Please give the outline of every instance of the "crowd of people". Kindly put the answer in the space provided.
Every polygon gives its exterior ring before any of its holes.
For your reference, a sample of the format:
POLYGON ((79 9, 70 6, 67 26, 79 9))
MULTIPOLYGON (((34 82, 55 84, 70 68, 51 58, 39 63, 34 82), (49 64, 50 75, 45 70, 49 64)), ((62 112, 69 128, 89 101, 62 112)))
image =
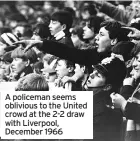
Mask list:
POLYGON ((0 82, 17 82, 16 91, 50 91, 55 88, 62 88, 71 91, 93 91, 93 141, 140 141, 140 0, 124 1, 118 1, 120 0, 110 1, 103 0, 101 1, 94 0, 92 1, 43 1, 39 2, 31 1, 17 1, 7 4, 3 2, 0 3, 0 82))

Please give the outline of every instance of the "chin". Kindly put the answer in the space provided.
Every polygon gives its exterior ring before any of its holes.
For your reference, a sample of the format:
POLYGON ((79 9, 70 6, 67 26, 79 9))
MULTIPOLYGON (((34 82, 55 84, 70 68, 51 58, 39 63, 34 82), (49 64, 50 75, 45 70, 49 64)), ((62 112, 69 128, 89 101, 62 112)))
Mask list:
POLYGON ((98 54, 99 53, 102 53, 103 51, 99 49, 97 49, 98 54))

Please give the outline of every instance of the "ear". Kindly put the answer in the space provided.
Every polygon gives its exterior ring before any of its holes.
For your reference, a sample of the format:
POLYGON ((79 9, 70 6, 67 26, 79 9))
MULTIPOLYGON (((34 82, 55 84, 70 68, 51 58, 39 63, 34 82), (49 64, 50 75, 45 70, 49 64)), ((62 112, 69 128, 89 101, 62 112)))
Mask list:
POLYGON ((74 67, 70 66, 68 69, 69 73, 73 72, 74 71, 74 67))
POLYGON ((66 24, 63 24, 62 27, 63 32, 66 28, 66 24))
POLYGON ((84 73, 86 68, 85 66, 82 66, 81 69, 84 73))
POLYGON ((111 40, 111 45, 113 45, 117 44, 118 41, 117 38, 111 40))
POLYGON ((30 62, 29 58, 26 62, 26 67, 29 66, 30 62))
POLYGON ((107 84, 104 88, 104 91, 107 91, 111 90, 112 86, 111 84, 107 84))

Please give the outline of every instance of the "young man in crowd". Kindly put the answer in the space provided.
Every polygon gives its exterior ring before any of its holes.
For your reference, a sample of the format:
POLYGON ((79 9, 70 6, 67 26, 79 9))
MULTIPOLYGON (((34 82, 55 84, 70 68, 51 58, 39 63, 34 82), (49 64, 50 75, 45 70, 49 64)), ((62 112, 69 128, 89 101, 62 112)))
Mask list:
POLYGON ((21 47, 17 47, 19 48, 14 49, 11 54, 11 57, 13 60, 11 64, 11 72, 10 76, 11 75, 9 79, 11 80, 9 81, 16 81, 20 78, 30 73, 33 73, 32 64, 36 62, 37 60, 37 56, 34 50, 32 49, 29 50, 25 53, 23 48, 21 47))
POLYGON ((71 13, 70 13, 66 11, 56 11, 58 12, 54 12, 51 16, 51 20, 49 25, 49 29, 52 36, 53 36, 51 40, 59 42, 67 45, 71 47, 74 47, 73 43, 71 39, 71 35, 69 31, 72 26, 73 20, 71 13))
MULTIPOLYGON (((55 71, 56 69, 57 77, 58 77, 55 82, 56 84, 56 86, 60 86, 61 84, 61 78, 62 80, 64 76, 67 76, 72 77, 74 74, 75 64, 72 62, 66 60, 60 59, 57 60, 57 65, 55 71)), ((70 84, 69 84, 69 85, 73 86, 70 84)), ((72 88, 73 87, 69 88, 72 89, 72 88)), ((66 85, 65 83, 65 85, 64 88, 66 85)))

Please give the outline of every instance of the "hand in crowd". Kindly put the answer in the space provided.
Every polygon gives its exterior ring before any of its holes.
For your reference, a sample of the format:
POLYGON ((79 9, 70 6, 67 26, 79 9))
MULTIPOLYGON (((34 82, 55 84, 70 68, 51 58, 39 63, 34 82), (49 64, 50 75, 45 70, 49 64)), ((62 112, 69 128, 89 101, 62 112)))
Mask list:
POLYGON ((131 75, 136 81, 139 77, 140 79, 140 75, 139 71, 138 71, 134 69, 133 69, 130 74, 131 74, 131 75))
POLYGON ((140 31, 138 29, 131 27, 122 27, 131 31, 130 32, 128 35, 128 37, 136 40, 140 40, 140 31))
POLYGON ((63 85, 64 85, 68 82, 75 82, 75 81, 72 77, 64 76, 61 81, 62 81, 63 85))
POLYGON ((140 104, 140 100, 134 97, 130 97, 127 101, 133 103, 131 102, 135 103, 140 104))
POLYGON ((63 84, 60 78, 56 79, 55 79, 54 83, 56 87, 62 87, 63 85, 63 84))
POLYGON ((123 85, 128 85, 133 86, 133 85, 135 81, 134 77, 127 77, 129 78, 125 78, 123 82, 123 85))
POLYGON ((25 52, 29 50, 30 49, 35 46, 39 48, 42 46, 43 42, 44 41, 36 40, 22 40, 17 42, 16 42, 12 45, 17 45, 22 44, 23 46, 24 48, 25 46, 25 52))
POLYGON ((123 110, 124 110, 125 106, 126 106, 127 102, 124 97, 119 94, 115 93, 117 94, 113 93, 110 95, 110 96, 112 100, 112 105, 113 103, 114 108, 119 108, 123 110))

